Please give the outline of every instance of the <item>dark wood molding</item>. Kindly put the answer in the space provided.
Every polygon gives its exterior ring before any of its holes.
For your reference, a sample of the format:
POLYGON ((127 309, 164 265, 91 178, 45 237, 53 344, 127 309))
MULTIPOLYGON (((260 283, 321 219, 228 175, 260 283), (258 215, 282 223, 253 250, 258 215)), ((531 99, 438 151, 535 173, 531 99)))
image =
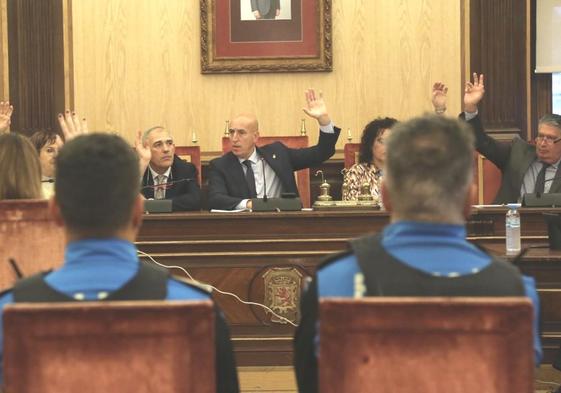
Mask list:
POLYGON ((510 134, 514 131, 522 136, 526 136, 527 128, 527 117, 526 100, 528 87, 526 82, 528 70, 526 64, 526 5, 524 1, 516 0, 471 0, 470 7, 470 71, 485 74, 486 92, 485 98, 481 105, 481 115, 485 125, 497 134, 505 133, 510 134))
POLYGON ((470 5, 470 71, 486 74, 486 96, 481 105, 481 115, 488 132, 500 140, 509 140, 517 134, 526 139, 536 137, 538 118, 552 111, 552 97, 551 74, 535 74, 535 20, 536 0, 530 0, 530 6, 528 10, 526 1, 514 0, 471 0, 470 5))
POLYGON ((29 134, 38 129, 47 129, 58 130, 56 114, 65 108, 64 69, 63 10, 62 0, 7 0, 8 22, 9 81, 10 89, 10 99, 15 108, 12 118, 12 130, 18 131, 29 134))
POLYGON ((532 132, 531 134, 534 138, 537 134, 537 124, 540 117, 548 113, 552 113, 552 76, 550 73, 546 74, 538 74, 534 72, 536 65, 536 55, 535 51, 536 45, 536 0, 531 0, 531 70, 530 69, 531 77, 531 122, 532 132))

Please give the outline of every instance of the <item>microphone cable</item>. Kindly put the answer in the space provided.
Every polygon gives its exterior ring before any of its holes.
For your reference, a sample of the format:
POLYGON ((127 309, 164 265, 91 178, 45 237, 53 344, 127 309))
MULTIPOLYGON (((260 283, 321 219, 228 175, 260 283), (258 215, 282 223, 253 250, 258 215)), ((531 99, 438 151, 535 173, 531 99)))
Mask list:
POLYGON ((185 273, 190 280, 193 281, 194 285, 202 287, 209 291, 209 292, 213 290, 221 294, 233 297, 242 304, 259 307, 270 313, 276 317, 295 327, 299 326, 283 316, 279 315, 266 305, 260 303, 242 300, 239 296, 233 293, 229 292, 223 291, 216 287, 198 280, 194 279, 192 275, 184 268, 180 266, 174 265, 168 266, 156 261, 152 256, 142 251, 137 250, 138 254, 139 254, 148 258, 155 264, 161 267, 169 269, 178 269, 185 273))

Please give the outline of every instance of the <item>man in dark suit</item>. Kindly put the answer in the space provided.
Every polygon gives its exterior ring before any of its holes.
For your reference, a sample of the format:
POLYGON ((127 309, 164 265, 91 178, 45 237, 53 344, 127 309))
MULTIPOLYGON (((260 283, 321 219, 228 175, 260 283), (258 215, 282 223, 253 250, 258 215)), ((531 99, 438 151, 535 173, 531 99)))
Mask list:
POLYGON ((280 0, 251 0, 251 5, 252 11, 256 19, 274 19, 280 15, 280 0))
POLYGON ((545 115, 538 122, 538 134, 535 140, 535 146, 518 137, 514 138, 510 143, 499 143, 485 132, 478 114, 477 106, 484 96, 484 75, 473 74, 473 82, 467 82, 464 97, 465 112, 461 115, 471 124, 475 134, 477 151, 495 164, 502 171, 502 180, 500 188, 495 199, 495 203, 504 203, 515 202, 526 193, 561 193, 561 172, 559 165, 561 158, 561 116, 554 114, 545 115))
POLYGON ((331 157, 334 153, 340 129, 334 126, 330 118, 321 93, 317 96, 314 90, 308 90, 306 94, 307 106, 304 110, 307 115, 316 119, 320 126, 319 141, 315 146, 299 149, 292 149, 279 142, 274 143, 261 147, 255 147, 259 137, 258 122, 255 116, 251 114, 242 114, 231 120, 229 132, 231 143, 231 151, 223 156, 210 161, 209 192, 209 204, 211 209, 217 209, 226 210, 252 208, 251 198, 262 197, 265 193, 269 197, 280 197, 284 193, 299 194, 294 177, 294 171, 318 165, 331 157))
POLYGON ((157 126, 146 130, 137 140, 136 149, 139 154, 142 177, 141 192, 146 199, 172 199, 172 211, 187 211, 200 209, 200 191, 197 181, 197 171, 194 165, 183 160, 176 156, 174 142, 169 132, 162 127, 157 126))

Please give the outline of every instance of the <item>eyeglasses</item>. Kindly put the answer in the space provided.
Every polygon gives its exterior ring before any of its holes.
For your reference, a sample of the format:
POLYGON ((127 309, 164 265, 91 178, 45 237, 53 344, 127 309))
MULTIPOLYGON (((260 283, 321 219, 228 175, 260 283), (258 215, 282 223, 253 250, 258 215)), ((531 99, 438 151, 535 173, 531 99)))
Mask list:
POLYGON ((535 139, 536 143, 538 143, 538 144, 543 142, 547 144, 553 144, 558 143, 561 139, 560 137, 555 138, 555 137, 550 136, 546 135, 538 135, 535 139))

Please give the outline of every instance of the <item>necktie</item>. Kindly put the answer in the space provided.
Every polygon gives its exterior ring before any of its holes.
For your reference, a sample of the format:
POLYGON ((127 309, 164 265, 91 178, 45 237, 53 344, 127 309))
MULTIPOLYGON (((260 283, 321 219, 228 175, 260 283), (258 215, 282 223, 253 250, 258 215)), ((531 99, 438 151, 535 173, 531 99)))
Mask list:
POLYGON ((544 193, 545 181, 545 177, 546 171, 550 164, 544 163, 543 163, 542 167, 536 179, 535 188, 534 193, 539 194, 540 194, 544 193))
POLYGON ((165 184, 166 179, 166 175, 159 175, 155 177, 155 184, 156 186, 154 192, 154 199, 165 199, 165 186, 159 186, 165 184))
POLYGON ((247 182, 250 193, 250 198, 255 198, 257 197, 256 190, 254 173, 252 167, 251 162, 250 160, 246 160, 242 163, 245 165, 247 169, 245 174, 246 182, 247 182))

